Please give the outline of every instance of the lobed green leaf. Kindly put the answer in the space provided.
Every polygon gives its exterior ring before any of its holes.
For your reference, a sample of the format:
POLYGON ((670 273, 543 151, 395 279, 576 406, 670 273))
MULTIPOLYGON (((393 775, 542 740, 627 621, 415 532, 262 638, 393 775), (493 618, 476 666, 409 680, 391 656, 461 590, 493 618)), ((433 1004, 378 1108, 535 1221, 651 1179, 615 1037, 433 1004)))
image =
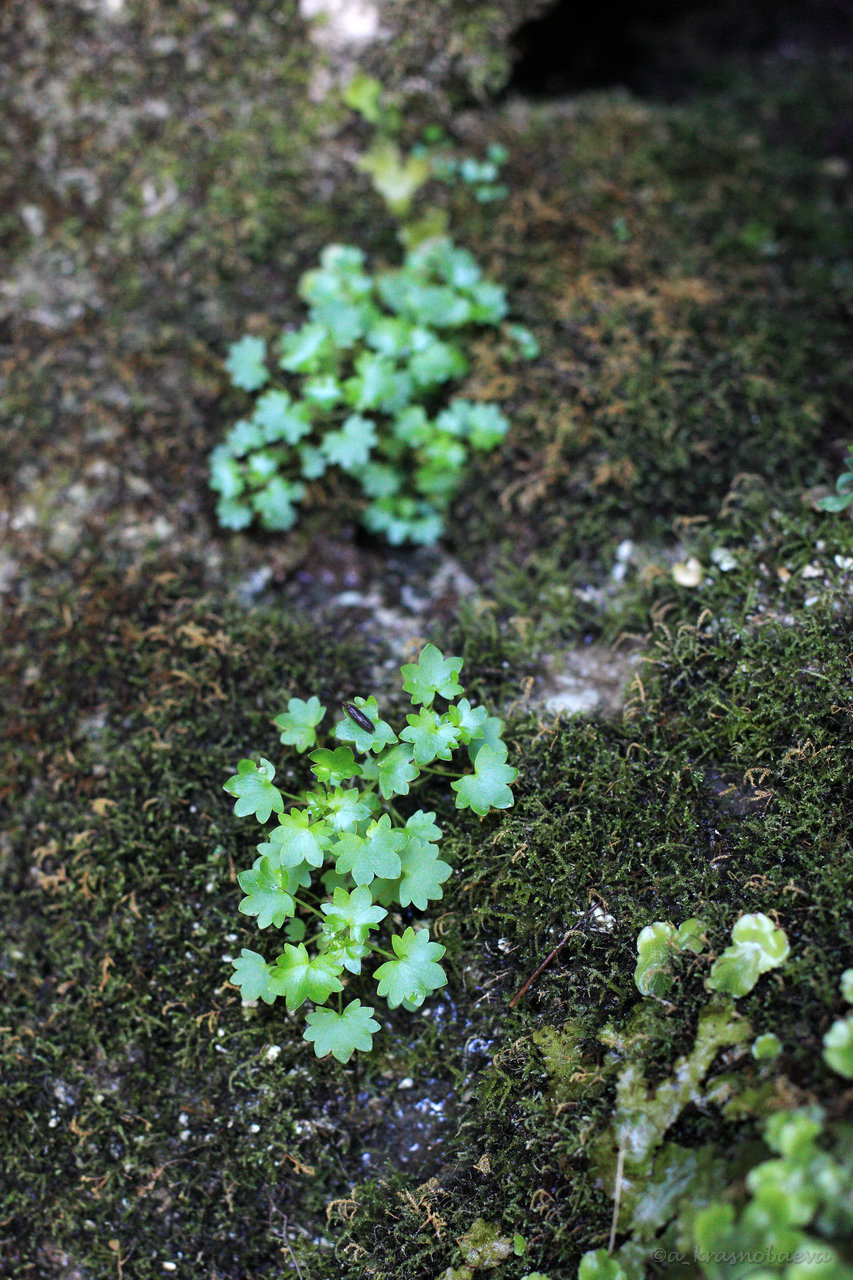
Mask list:
POLYGON ((329 1009, 316 1009, 306 1016, 307 1028, 302 1038, 313 1044, 316 1057, 321 1058, 330 1054, 343 1064, 347 1063, 355 1050, 368 1051, 372 1048, 372 1037, 380 1028, 380 1024, 372 1017, 374 1010, 368 1006, 361 1006, 357 998, 348 1004, 341 1014, 329 1009))
POLYGON ((251 759, 243 759, 238 762, 238 772, 224 784, 224 789, 237 798, 234 808, 236 815, 241 817, 254 814, 262 824, 268 820, 272 811, 282 813, 284 806, 283 796, 271 781, 275 775, 275 768, 268 759, 262 758, 258 767, 251 759))
POLYGON ((280 731, 280 739, 283 744, 296 746, 300 751, 305 752, 316 743, 316 727, 322 720, 325 715, 325 709, 315 695, 306 701, 298 698, 292 698, 288 701, 287 710, 276 717, 273 722, 280 731))
POLYGON ((456 807, 461 808, 469 807, 482 816, 488 813, 491 808, 502 809, 512 807, 514 800, 509 784, 515 781, 518 775, 518 770, 505 764, 507 749, 502 743, 499 750, 485 743, 477 754, 474 764, 474 773, 451 783, 451 788, 457 792, 456 807))

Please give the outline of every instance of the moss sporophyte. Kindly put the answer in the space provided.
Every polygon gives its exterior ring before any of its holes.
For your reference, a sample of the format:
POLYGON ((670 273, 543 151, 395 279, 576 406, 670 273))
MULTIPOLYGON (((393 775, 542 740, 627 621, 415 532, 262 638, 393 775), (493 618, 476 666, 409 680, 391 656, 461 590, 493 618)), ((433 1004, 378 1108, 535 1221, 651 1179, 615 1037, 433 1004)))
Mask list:
POLYGON ((438 856, 441 831, 432 812, 413 807, 414 793, 424 775, 447 777, 458 807, 481 815, 513 806, 511 786, 519 771, 508 765, 501 720, 469 702, 458 680, 463 661, 428 644, 415 662, 402 666, 403 688, 414 706, 399 734, 381 717, 375 696, 343 703, 345 714, 333 727, 330 746, 319 743, 318 728, 327 713, 317 697, 293 698, 275 720, 282 742, 308 756, 315 783, 294 795, 275 786, 275 767, 268 759, 243 759, 224 789, 236 798, 235 812, 267 824, 275 813, 277 823, 265 831, 254 865, 237 876, 244 895, 238 910, 257 919, 258 927, 283 929, 286 942, 273 961, 246 947, 234 965, 233 980, 247 1001, 284 999, 290 1011, 312 1002, 304 1034, 319 1058, 331 1054, 344 1064, 356 1050, 369 1050, 379 1026, 372 1007, 355 998, 343 1005, 344 988, 357 978, 367 979, 366 967, 375 956, 383 960, 371 973, 376 992, 392 1008, 415 1010, 448 980, 440 963, 446 948, 429 938, 429 929, 410 926, 381 940, 372 937, 395 907, 426 911, 429 902, 439 900, 452 868, 438 856), (436 762, 451 762, 456 752, 464 752, 471 768, 458 773, 436 762))

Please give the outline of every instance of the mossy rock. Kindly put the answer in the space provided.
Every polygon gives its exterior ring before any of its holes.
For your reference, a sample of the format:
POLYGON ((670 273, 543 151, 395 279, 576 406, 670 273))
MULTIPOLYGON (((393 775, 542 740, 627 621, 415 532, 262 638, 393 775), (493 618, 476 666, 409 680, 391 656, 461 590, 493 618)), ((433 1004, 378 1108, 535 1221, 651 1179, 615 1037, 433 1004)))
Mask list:
MULTIPOLYGON (((150 1280, 184 1267, 234 1280, 300 1266, 307 1280, 427 1280, 478 1261, 462 1244, 481 1221, 494 1241, 526 1239, 492 1274, 574 1280, 582 1254, 609 1242, 614 1189, 591 1169, 590 1152, 606 1146, 610 1172, 619 1071, 642 1062, 645 1096, 654 1098, 695 1046, 711 970, 743 912, 779 919, 792 953, 737 1003, 751 1038, 725 1047, 703 1076, 701 1105, 685 1105, 662 1136, 647 1190, 649 1220, 676 1208, 681 1180, 735 1191, 759 1160, 763 1118, 775 1109, 818 1103, 842 1126, 851 1105, 845 1081, 824 1063, 825 1036, 849 1015, 837 983, 850 958, 850 581, 853 523, 814 510, 833 482, 849 434, 850 195, 839 158, 852 81, 847 55, 819 64, 771 59, 751 77, 729 70, 718 91, 675 110, 607 92, 561 108, 495 107, 465 128, 508 145, 510 200, 500 213, 449 199, 460 236, 507 286, 518 318, 536 329, 543 355, 508 383, 495 350, 481 349, 470 394, 505 402, 515 426, 506 446, 469 475, 448 542, 481 588, 434 642, 465 657, 466 691, 507 717, 515 807, 472 824, 438 780, 430 791, 456 871, 434 925, 447 949, 449 988, 418 1014, 387 1017, 383 1049, 345 1068, 317 1060, 278 1008, 244 1009, 227 981, 230 957, 255 936, 236 910, 246 836, 221 788, 241 756, 279 751, 273 720, 290 696, 341 699, 368 692, 411 655, 389 650, 388 601, 348 615, 321 579, 309 608, 295 583, 325 535, 346 568, 358 558, 341 507, 327 496, 311 532, 284 542, 219 539, 206 496, 207 455, 234 410, 219 364, 230 341, 296 320, 295 281, 342 228, 380 260, 398 252, 392 225, 346 157, 352 124, 306 93, 313 65, 296 8, 266 2, 232 21, 217 4, 130 7, 123 27, 82 6, 29 23, 26 97, 9 112, 14 132, 0 180, 10 211, 37 202, 46 230, 16 219, 11 244, 24 281, 60 258, 77 271, 77 291, 4 295, 2 419, 13 509, 3 563, 2 907, 9 941, 2 967, 3 1152, 9 1175, 0 1200, 0 1257, 9 1276, 114 1275, 150 1280), (642 635, 648 657, 623 714, 608 721, 546 716, 526 699, 553 649, 626 630, 642 635), (637 935, 648 923, 699 917, 708 948, 673 957, 669 989, 643 998, 634 983, 637 935), (26 155, 73 155, 91 183, 48 168, 32 188, 26 155), (679 585, 671 566, 690 555, 701 565, 693 586, 679 585), (45 113, 39 67, 50 70, 59 108, 45 113), (636 547, 623 581, 611 575, 618 546, 636 547), (750 1050, 774 1035, 782 1047, 770 1058, 750 1050), (267 590, 243 589, 263 569, 267 590)), ((517 5, 420 7, 396 61, 399 86, 422 58, 425 21, 449 101, 506 73, 504 37, 517 5)), ((391 578, 416 593, 422 560, 373 550, 391 578)))

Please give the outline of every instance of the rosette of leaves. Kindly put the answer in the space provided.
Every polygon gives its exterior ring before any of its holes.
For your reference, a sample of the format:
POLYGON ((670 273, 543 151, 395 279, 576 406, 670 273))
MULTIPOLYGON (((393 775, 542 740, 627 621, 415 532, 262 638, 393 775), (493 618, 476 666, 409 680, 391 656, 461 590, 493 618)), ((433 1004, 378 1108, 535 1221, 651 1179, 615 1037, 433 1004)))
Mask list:
POLYGON ((233 980, 247 1001, 284 999, 289 1011, 310 1003, 304 1037, 321 1057, 331 1054, 344 1064, 356 1050, 369 1050, 378 1027, 373 1003, 361 1003, 367 985, 390 1006, 414 1010, 448 981, 440 963, 445 950, 417 920, 396 932, 390 912, 429 910, 429 903, 440 900, 452 867, 438 856, 442 833, 433 812, 417 806, 417 792, 426 775, 446 777, 457 806, 481 816, 511 806, 517 770, 508 765, 501 720, 467 700, 458 679, 463 661, 428 644, 415 662, 401 667, 403 690, 410 696, 412 711, 398 731, 382 718, 375 697, 354 697, 326 737, 319 730, 327 712, 316 696, 292 699, 275 721, 283 743, 307 755, 313 782, 298 795, 286 795, 275 784, 276 768, 268 759, 242 760, 224 788, 234 799, 237 816, 254 816, 264 829, 253 865, 239 874, 241 913, 255 918, 259 928, 283 931, 278 953, 270 960, 248 947, 234 963, 233 980), (347 988, 358 981, 360 996, 346 1000, 347 988))
MULTIPOLYGON (((275 351, 261 338, 247 335, 230 347, 226 366, 234 386, 257 395, 251 411, 232 427, 210 458, 211 487, 218 493, 217 516, 224 527, 240 530, 256 520, 269 531, 292 528, 309 485, 333 470, 345 476, 364 496, 361 518, 366 527, 392 542, 434 543, 443 531, 444 513, 459 487, 470 452, 494 450, 508 432, 509 421, 496 404, 446 397, 446 387, 467 373, 466 337, 476 329, 500 326, 508 309, 504 288, 485 278, 471 253, 440 236, 409 250, 401 267, 371 274, 361 249, 329 244, 321 255, 320 267, 303 275, 298 290, 309 311, 300 328, 284 333, 275 351)), ((506 325, 504 351, 529 358, 538 352, 534 338, 523 326, 506 325)))

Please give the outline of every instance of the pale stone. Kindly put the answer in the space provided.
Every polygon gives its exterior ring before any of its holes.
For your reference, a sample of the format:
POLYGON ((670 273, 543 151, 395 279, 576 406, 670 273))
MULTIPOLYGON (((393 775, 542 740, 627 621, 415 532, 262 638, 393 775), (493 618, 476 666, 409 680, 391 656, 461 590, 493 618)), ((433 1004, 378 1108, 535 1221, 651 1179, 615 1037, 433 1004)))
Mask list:
POLYGON ((686 561, 675 564, 672 568, 672 577, 677 585, 690 588, 698 586, 702 581, 704 569, 701 563, 694 557, 690 557, 686 561))

